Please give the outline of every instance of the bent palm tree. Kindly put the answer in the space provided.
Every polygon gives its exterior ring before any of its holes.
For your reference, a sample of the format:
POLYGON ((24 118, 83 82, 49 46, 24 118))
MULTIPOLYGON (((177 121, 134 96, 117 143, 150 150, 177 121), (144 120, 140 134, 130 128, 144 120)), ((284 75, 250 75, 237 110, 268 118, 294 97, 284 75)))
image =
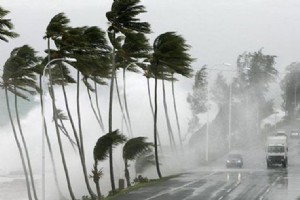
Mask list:
MULTIPOLYGON (((42 87, 42 80, 44 68, 45 64, 51 60, 51 54, 50 43, 50 39, 54 40, 55 44, 59 44, 59 39, 64 31, 68 26, 68 23, 71 21, 63 14, 65 13, 59 13, 52 18, 46 29, 46 34, 43 38, 47 39, 47 51, 48 55, 47 58, 47 62, 40 66, 38 67, 37 72, 40 76, 39 80, 40 84, 41 89, 42 87)), ((44 116, 42 116, 43 118, 43 124, 48 148, 51 160, 52 168, 54 176, 55 185, 60 197, 63 197, 58 181, 57 175, 56 166, 53 153, 52 148, 51 142, 49 137, 47 125, 46 120, 44 116)), ((40 95, 41 108, 41 112, 44 113, 44 104, 42 94, 43 96, 43 91, 40 95)))
POLYGON ((143 154, 152 150, 151 148, 153 145, 154 144, 145 141, 146 139, 146 137, 136 137, 131 139, 126 142, 123 148, 123 158, 125 166, 125 176, 127 184, 127 187, 131 186, 130 180, 130 176, 128 168, 129 166, 128 161, 130 161, 134 160, 143 154))
POLYGON ((150 62, 151 64, 150 71, 154 74, 155 78, 155 89, 154 93, 155 97, 154 98, 155 102, 154 107, 155 105, 154 114, 154 141, 155 153, 156 167, 159 178, 163 177, 162 176, 160 171, 159 164, 157 146, 157 111, 158 113, 157 106, 157 80, 162 72, 168 72, 170 67, 175 71, 180 71, 182 66, 189 64, 192 60, 191 59, 186 52, 187 50, 187 46, 184 39, 179 35, 173 32, 167 32, 158 36, 154 41, 153 47, 153 51, 150 62))
POLYGON ((94 168, 93 172, 94 177, 93 178, 97 188, 98 198, 102 197, 101 196, 99 185, 99 181, 100 177, 98 175, 97 177, 99 171, 97 167, 98 167, 98 161, 103 161, 108 158, 111 152, 111 150, 120 144, 124 143, 126 141, 126 137, 124 135, 120 134, 118 130, 114 130, 116 131, 110 132, 108 133, 98 139, 98 141, 97 141, 93 151, 94 161, 94 168), (96 174, 96 178, 95 176, 96 174))
MULTIPOLYGON (((108 30, 107 30, 110 41, 113 47, 112 52, 112 72, 110 84, 109 115, 108 119, 109 121, 109 132, 112 132, 112 114, 113 98, 114 80, 116 72, 116 53, 121 46, 120 42, 121 42, 119 35, 123 35, 126 33, 136 32, 145 33, 150 33, 150 25, 145 22, 141 22, 136 16, 142 13, 146 12, 144 6, 138 5, 140 2, 140 0, 114 0, 114 1, 111 7, 111 11, 107 12, 106 16, 110 24, 108 30)), ((112 190, 115 190, 114 176, 113 169, 112 150, 110 150, 110 155, 109 159, 110 165, 110 175, 112 190)))
MULTIPOLYGON (((40 60, 36 55, 36 52, 32 48, 27 45, 14 49, 11 53, 11 56, 4 65, 3 78, 5 88, 5 92, 9 91, 13 93, 15 97, 15 107, 17 122, 19 133, 21 138, 25 153, 25 159, 26 157, 33 194, 35 199, 39 199, 37 197, 34 181, 31 162, 26 141, 24 135, 21 125, 18 110, 18 105, 17 100, 20 96, 22 99, 29 100, 26 94, 27 93, 32 95, 36 93, 39 89, 36 84, 34 72, 34 68, 40 60)), ((16 131, 12 120, 11 118, 11 123, 13 131, 16 136, 16 131)), ((7 102, 8 109, 10 113, 9 104, 7 102)), ((16 141, 18 143, 17 138, 16 141)))

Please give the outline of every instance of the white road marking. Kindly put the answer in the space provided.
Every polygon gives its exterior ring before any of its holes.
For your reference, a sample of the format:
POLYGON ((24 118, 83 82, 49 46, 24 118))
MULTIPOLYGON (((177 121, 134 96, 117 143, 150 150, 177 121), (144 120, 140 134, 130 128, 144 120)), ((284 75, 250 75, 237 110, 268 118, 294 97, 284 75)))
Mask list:
POLYGON ((275 181, 270 184, 267 188, 265 192, 259 197, 259 200, 263 200, 264 199, 266 194, 268 194, 271 190, 271 189, 278 181, 281 177, 279 175, 275 180, 275 181))
POLYGON ((150 197, 144 200, 150 200, 166 194, 170 193, 183 188, 193 184, 201 180, 209 177, 217 173, 218 172, 214 172, 205 176, 200 179, 196 180, 186 184, 179 187, 173 188, 169 190, 159 193, 156 195, 150 197))

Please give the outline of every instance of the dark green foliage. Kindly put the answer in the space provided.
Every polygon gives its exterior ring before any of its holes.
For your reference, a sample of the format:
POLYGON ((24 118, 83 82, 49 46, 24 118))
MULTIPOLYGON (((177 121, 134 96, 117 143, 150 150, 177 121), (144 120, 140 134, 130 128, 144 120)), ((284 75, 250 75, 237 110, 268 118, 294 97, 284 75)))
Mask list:
POLYGON ((59 46, 59 42, 60 38, 65 31, 68 27, 68 25, 70 21, 65 15, 64 13, 60 13, 56 15, 50 20, 50 21, 46 29, 46 33, 45 38, 52 38, 57 46, 59 46))
POLYGON ((136 137, 131 139, 126 142, 123 148, 123 156, 124 160, 134 160, 142 154, 149 151, 153 145, 152 143, 144 141, 148 138, 144 137, 136 137))
POLYGON ((114 132, 108 133, 103 136, 99 138, 93 150, 94 160, 96 160, 102 161, 109 157, 109 148, 112 147, 114 148, 120 144, 124 143, 126 141, 126 137, 124 135, 120 134, 118 130, 115 130, 114 132))
MULTIPOLYGON (((113 29, 114 33, 122 32, 124 34, 128 32, 136 31, 138 32, 149 33, 150 31, 150 25, 146 22, 140 22, 140 21, 136 16, 142 13, 146 12, 144 6, 140 5, 139 6, 140 0, 114 0, 113 5, 112 3, 111 11, 107 12, 106 15, 107 18, 110 23, 109 34, 113 29)), ((112 39, 111 36, 110 39, 112 39)))
POLYGON ((154 52, 151 61, 152 65, 159 66, 159 69, 155 69, 161 72, 168 72, 175 73, 179 74, 183 76, 190 77, 192 76, 192 70, 190 66, 193 60, 187 52, 190 47, 191 46, 187 45, 185 40, 182 36, 178 35, 174 32, 167 32, 162 34, 155 39, 153 46, 153 50, 154 52))
POLYGON ((10 19, 6 19, 4 18, 8 13, 9 15, 9 11, 8 11, 4 9, 0 6, 0 40, 7 42, 9 42, 8 41, 7 37, 11 38, 15 38, 19 36, 18 34, 12 31, 11 31, 14 27, 10 19))
POLYGON ((134 183, 145 183, 149 182, 149 179, 146 177, 141 176, 143 175, 138 175, 138 177, 134 178, 134 183))
POLYGON ((9 59, 5 63, 2 77, 3 81, 3 86, 13 93, 22 98, 26 100, 29 100, 26 93, 32 95, 36 93, 39 89, 36 83, 35 66, 39 64, 40 58, 36 56, 36 52, 28 45, 21 46, 23 47, 16 48, 12 51, 9 59))

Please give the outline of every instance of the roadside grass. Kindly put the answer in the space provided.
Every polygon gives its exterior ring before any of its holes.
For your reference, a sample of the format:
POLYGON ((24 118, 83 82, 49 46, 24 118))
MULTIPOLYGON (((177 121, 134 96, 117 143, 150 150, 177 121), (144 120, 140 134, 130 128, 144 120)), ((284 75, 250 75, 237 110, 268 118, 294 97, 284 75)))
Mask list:
POLYGON ((127 194, 132 191, 135 191, 141 188, 142 188, 158 184, 166 181, 172 178, 178 177, 181 174, 175 174, 177 175, 173 175, 161 178, 162 179, 150 179, 148 182, 136 183, 133 185, 129 187, 122 190, 115 190, 117 191, 113 194, 111 194, 104 198, 103 200, 115 200, 117 198, 127 194))

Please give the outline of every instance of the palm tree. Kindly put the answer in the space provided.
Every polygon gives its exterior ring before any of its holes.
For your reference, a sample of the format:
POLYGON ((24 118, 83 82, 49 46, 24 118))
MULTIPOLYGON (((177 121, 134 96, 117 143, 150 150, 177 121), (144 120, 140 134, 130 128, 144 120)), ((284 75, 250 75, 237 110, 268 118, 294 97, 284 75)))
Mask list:
POLYGON ((150 70, 154 74, 155 78, 154 101, 155 99, 154 105, 155 109, 154 110, 154 143, 155 153, 156 167, 159 178, 163 177, 162 176, 160 171, 158 154, 157 147, 157 111, 158 113, 157 106, 157 80, 162 72, 167 72, 169 67, 175 71, 179 71, 183 68, 181 67, 191 63, 191 59, 188 55, 186 51, 188 46, 185 44, 185 40, 179 35, 173 32, 167 32, 158 36, 154 41, 153 48, 153 52, 150 60, 151 66, 150 70))
MULTIPOLYGON (((146 66, 145 68, 144 66, 144 76, 145 76, 147 80, 147 84, 148 98, 149 102, 152 115, 153 115, 153 120, 154 118, 154 110, 152 100, 151 94, 150 83, 150 78, 153 78, 154 76, 149 67, 150 66, 146 66)), ((158 130, 157 131, 157 137, 160 148, 160 151, 163 152, 161 144, 160 136, 158 130)))
MULTIPOLYGON (((43 38, 47 39, 47 52, 48 53, 47 62, 44 62, 43 65, 38 66, 37 71, 37 72, 40 76, 39 75, 40 88, 42 88, 42 81, 44 68, 46 64, 46 63, 50 62, 51 58, 50 40, 53 39, 55 42, 55 44, 59 44, 59 39, 64 30, 68 27, 69 26, 67 26, 70 21, 64 14, 65 13, 59 13, 52 18, 46 29, 46 34, 43 38)), ((45 132, 45 135, 49 152, 54 176, 53 175, 56 185, 55 183, 58 192, 61 198, 63 196, 61 190, 59 186, 56 169, 56 166, 52 149, 52 147, 48 132, 46 120, 44 116, 42 114, 43 120, 43 128, 45 132)), ((41 92, 40 95, 41 108, 41 112, 44 113, 44 111, 43 92, 41 92)))
POLYGON ((58 122, 59 118, 58 115, 58 111, 55 100, 55 96, 54 89, 53 85, 54 85, 52 80, 51 69, 49 71, 49 80, 50 84, 49 91, 52 101, 53 119, 55 126, 56 133, 59 146, 60 153, 63 166, 67 183, 68 188, 71 199, 74 200, 76 199, 72 188, 70 179, 69 172, 66 161, 64 151, 62 142, 60 134, 59 126, 58 122))
MULTIPOLYGON (((14 49, 11 53, 11 56, 7 61, 4 66, 3 79, 6 95, 7 101, 8 101, 8 97, 7 92, 9 91, 13 93, 15 97, 15 107, 17 122, 19 133, 21 138, 25 153, 25 158, 22 159, 26 158, 29 172, 34 199, 38 199, 37 196, 34 181, 31 162, 26 141, 24 135, 21 125, 18 110, 18 97, 21 97, 22 99, 29 100, 26 93, 33 95, 39 89, 36 84, 34 72, 34 67, 41 60, 36 56, 36 52, 32 48, 27 45, 14 49)), ((16 142, 19 143, 16 134, 17 134, 15 128, 11 115, 9 112, 12 127, 15 135, 16 142)), ((9 103, 7 102, 7 106, 9 111, 10 112, 9 103)), ((26 167, 24 167, 24 171, 26 170, 26 167)), ((22 149, 18 150, 22 152, 22 149)))
POLYGON ((103 161, 108 158, 111 150, 120 144, 124 143, 126 141, 126 137, 124 135, 120 134, 118 130, 114 130, 116 131, 110 132, 108 133, 98 139, 98 141, 97 141, 93 151, 94 160, 93 179, 96 185, 98 196, 98 198, 101 197, 100 189, 99 184, 99 180, 100 178, 99 173, 100 175, 98 168, 98 161, 103 161))
POLYGON ((177 126, 179 139, 180 141, 181 147, 183 146, 182 141, 180 125, 178 117, 177 107, 176 102, 175 93, 174 82, 177 80, 174 78, 174 74, 178 74, 185 77, 190 78, 194 75, 192 74, 193 70, 190 64, 196 59, 191 58, 190 54, 187 52, 190 48, 190 45, 186 44, 186 42, 184 38, 180 37, 181 38, 177 38, 179 44, 180 42, 181 44, 182 58, 181 62, 176 65, 172 66, 168 66, 169 69, 171 74, 171 78, 170 79, 172 83, 172 90, 173 104, 176 118, 176 122, 177 126))
POLYGON ((7 37, 11 38, 15 38, 19 36, 18 34, 12 31, 11 31, 14 27, 10 19, 5 19, 4 17, 10 12, 4 9, 0 6, 0 40, 7 42, 9 42, 8 41, 7 37))
MULTIPOLYGON (((110 24, 108 29, 108 33, 109 39, 113 47, 112 50, 112 74, 110 84, 109 115, 108 119, 109 121, 109 132, 112 132, 112 114, 113 98, 114 80, 116 72, 116 53, 120 47, 120 43, 122 40, 122 35, 124 36, 125 33, 137 32, 142 33, 150 33, 150 25, 145 22, 141 22, 136 16, 142 13, 146 12, 144 6, 140 5, 139 6, 140 0, 114 0, 114 1, 111 7, 111 11, 107 12, 106 16, 110 24)), ((114 175, 113 171, 112 148, 110 151, 110 156, 109 160, 110 164, 110 175, 112 190, 115 190, 114 175)))
POLYGON ((138 33, 126 33, 125 36, 126 36, 124 42, 122 46, 118 52, 117 57, 120 60, 121 66, 119 66, 123 68, 123 89, 124 87, 123 96, 125 109, 127 118, 129 123, 130 133, 131 137, 133 137, 132 127, 131 122, 128 106, 126 92, 126 70, 133 72, 139 72, 137 68, 138 67, 144 68, 143 61, 147 58, 149 53, 151 49, 147 38, 146 38, 144 33, 138 33))
POLYGON ((129 166, 128 161, 132 161, 141 156, 142 154, 147 153, 153 149, 150 148, 154 145, 153 144, 145 141, 146 139, 146 137, 136 137, 131 139, 126 142, 123 148, 123 158, 125 166, 125 176, 127 184, 127 187, 131 186, 130 180, 130 176, 128 168, 129 166))
POLYGON ((79 93, 80 79, 80 72, 83 76, 84 82, 90 91, 91 88, 87 81, 87 78, 91 78, 95 83, 103 83, 99 75, 103 75, 104 73, 109 74, 105 69, 109 69, 106 65, 108 59, 106 55, 110 50, 104 37, 105 33, 96 27, 80 27, 72 28, 67 26, 69 20, 61 13, 53 18, 47 29, 51 33, 49 34, 54 41, 58 50, 50 52, 52 57, 73 57, 77 59, 77 63, 70 63, 77 71, 77 81, 72 80, 68 74, 65 65, 62 69, 62 66, 58 67, 56 76, 62 87, 64 93, 65 103, 68 114, 71 124, 78 149, 83 171, 85 182, 89 193, 94 200, 94 194, 89 184, 86 167, 85 158, 83 138, 80 109, 79 93), (77 106, 78 128, 78 132, 77 130, 68 106, 68 101, 64 85, 69 82, 70 83, 77 83, 77 106))
POLYGON ((176 145, 174 136, 171 124, 169 117, 167 104, 165 86, 165 82, 164 80, 165 78, 163 74, 165 73, 162 72, 162 81, 163 97, 163 103, 165 114, 167 125, 167 129, 169 134, 170 144, 170 145, 172 149, 173 150, 177 151, 176 149, 176 145))

